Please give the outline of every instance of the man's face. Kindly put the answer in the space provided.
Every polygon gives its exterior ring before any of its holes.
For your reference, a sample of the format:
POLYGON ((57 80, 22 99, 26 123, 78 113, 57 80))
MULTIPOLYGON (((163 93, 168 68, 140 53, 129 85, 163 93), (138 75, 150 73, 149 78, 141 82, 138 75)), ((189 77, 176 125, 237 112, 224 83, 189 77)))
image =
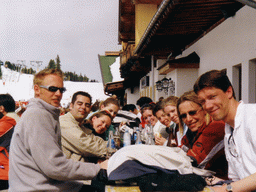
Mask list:
POLYGON ((169 127, 171 123, 171 119, 165 114, 167 113, 163 113, 165 112, 161 109, 162 110, 157 111, 156 114, 157 119, 163 124, 167 127, 169 127))
POLYGON ((220 89, 213 87, 206 87, 198 92, 198 96, 201 100, 202 99, 203 104, 203 108, 212 116, 214 120, 224 120, 224 121, 228 118, 228 114, 230 109, 229 102, 231 97, 232 99, 232 89, 230 86, 226 92, 224 92, 220 89))
POLYGON ((117 105, 111 104, 106 105, 108 106, 103 106, 101 107, 101 111, 106 110, 111 114, 112 118, 114 118, 116 116, 119 109, 117 105))
POLYGON ((170 105, 168 105, 164 107, 164 111, 171 120, 172 121, 176 123, 177 124, 179 123, 179 119, 176 106, 170 105))
POLYGON ((90 98, 87 97, 82 95, 77 95, 76 100, 75 102, 70 104, 70 112, 73 116, 78 122, 82 122, 87 116, 90 112, 91 108, 91 102, 90 98))
MULTIPOLYGON (((44 88, 39 87, 39 85, 34 85, 34 90, 37 97, 52 105, 56 107, 58 107, 60 106, 60 102, 63 94, 58 89, 56 92, 52 92, 44 88)), ((42 81, 42 85, 45 86, 54 86, 59 88, 63 88, 63 79, 60 77, 56 75, 52 74, 45 76, 44 80, 42 81)))

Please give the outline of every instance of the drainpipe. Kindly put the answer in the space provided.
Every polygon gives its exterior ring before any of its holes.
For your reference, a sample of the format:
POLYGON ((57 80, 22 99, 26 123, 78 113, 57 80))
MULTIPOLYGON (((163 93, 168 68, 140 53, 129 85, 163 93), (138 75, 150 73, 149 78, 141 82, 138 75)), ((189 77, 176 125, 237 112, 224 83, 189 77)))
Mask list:
POLYGON ((235 0, 237 1, 244 4, 249 6, 255 9, 256 9, 256 1, 252 0, 235 0))

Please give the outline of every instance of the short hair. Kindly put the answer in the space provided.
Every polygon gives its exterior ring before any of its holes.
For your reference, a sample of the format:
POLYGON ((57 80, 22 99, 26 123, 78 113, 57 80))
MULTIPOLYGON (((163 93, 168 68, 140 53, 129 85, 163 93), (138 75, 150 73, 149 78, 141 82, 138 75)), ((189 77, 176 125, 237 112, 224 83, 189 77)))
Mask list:
MULTIPOLYGON (((178 116, 180 116, 179 107, 180 104, 186 101, 189 101, 193 102, 197 104, 202 108, 203 108, 202 104, 202 100, 199 99, 197 95, 194 91, 190 91, 186 92, 178 99, 177 104, 177 108, 178 116)), ((182 121, 181 118, 180 120, 182 121)))
POLYGON ((133 104, 128 104, 124 106, 123 105, 122 110, 127 111, 134 111, 136 108, 137 107, 133 104))
POLYGON ((100 103, 100 108, 102 105, 106 107, 107 106, 110 104, 113 104, 119 107, 117 108, 120 108, 120 105, 118 99, 112 98, 114 97, 110 97, 100 103))
POLYGON ((72 97, 71 103, 74 104, 76 100, 78 95, 81 95, 89 98, 90 99, 90 103, 91 105, 92 98, 90 94, 86 92, 82 91, 77 91, 79 92, 74 93, 72 97))
POLYGON ((0 106, 3 106, 4 107, 6 112, 14 112, 15 110, 15 101, 11 95, 9 94, 0 94, 0 106))
POLYGON ((168 97, 162 101, 163 108, 164 107, 169 105, 176 106, 177 104, 177 102, 179 98, 176 96, 170 96, 168 97))
POLYGON ((225 70, 211 70, 201 75, 197 80, 194 85, 194 91, 196 94, 201 90, 207 87, 214 87, 220 89, 224 92, 226 92, 229 87, 231 86, 233 91, 233 96, 235 99, 235 95, 233 87, 227 75, 225 70))
POLYGON ((137 105, 141 107, 145 104, 147 104, 153 102, 151 98, 147 97, 141 97, 137 100, 136 105, 137 105))
POLYGON ((61 70, 57 69, 51 69, 45 68, 47 69, 42 70, 36 74, 35 75, 33 80, 33 84, 36 85, 41 85, 43 80, 44 80, 45 76, 50 75, 56 75, 62 78, 63 80, 64 78, 64 74, 61 70))

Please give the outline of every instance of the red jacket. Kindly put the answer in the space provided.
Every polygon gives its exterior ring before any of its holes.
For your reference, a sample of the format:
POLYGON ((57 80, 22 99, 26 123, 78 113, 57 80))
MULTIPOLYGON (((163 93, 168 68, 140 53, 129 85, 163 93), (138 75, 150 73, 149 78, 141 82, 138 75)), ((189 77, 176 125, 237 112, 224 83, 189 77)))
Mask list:
POLYGON ((8 150, 7 152, 10 142, 11 136, 9 131, 16 125, 16 123, 15 119, 12 118, 7 116, 3 116, 0 120, 0 164, 1 168, 0 169, 0 180, 8 180, 9 164, 9 157, 8 150))
POLYGON ((227 162, 225 157, 224 148, 224 141, 223 143, 225 132, 224 134, 225 124, 223 121, 215 121, 211 119, 208 125, 205 123, 199 128, 195 136, 189 139, 188 133, 183 137, 181 143, 182 143, 181 147, 185 145, 188 149, 187 154, 188 156, 192 157, 192 159, 196 160, 197 167, 215 171, 217 176, 224 178, 227 176, 227 162))
POLYGON ((1 137, 6 133, 14 126, 16 125, 16 123, 15 119, 12 118, 7 116, 3 116, 0 120, 0 137, 1 137))

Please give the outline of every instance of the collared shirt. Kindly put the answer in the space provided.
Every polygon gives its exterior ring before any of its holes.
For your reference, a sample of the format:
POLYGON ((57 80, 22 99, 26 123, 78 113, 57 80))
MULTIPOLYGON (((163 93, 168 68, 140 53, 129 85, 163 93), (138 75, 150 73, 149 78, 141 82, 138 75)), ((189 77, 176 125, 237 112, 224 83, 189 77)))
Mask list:
POLYGON ((241 101, 238 107, 235 118, 234 130, 230 125, 226 124, 225 129, 225 152, 228 163, 229 171, 228 169, 229 174, 229 178, 235 181, 242 179, 256 172, 256 160, 255 162, 256 156, 256 104, 245 104, 241 101))

